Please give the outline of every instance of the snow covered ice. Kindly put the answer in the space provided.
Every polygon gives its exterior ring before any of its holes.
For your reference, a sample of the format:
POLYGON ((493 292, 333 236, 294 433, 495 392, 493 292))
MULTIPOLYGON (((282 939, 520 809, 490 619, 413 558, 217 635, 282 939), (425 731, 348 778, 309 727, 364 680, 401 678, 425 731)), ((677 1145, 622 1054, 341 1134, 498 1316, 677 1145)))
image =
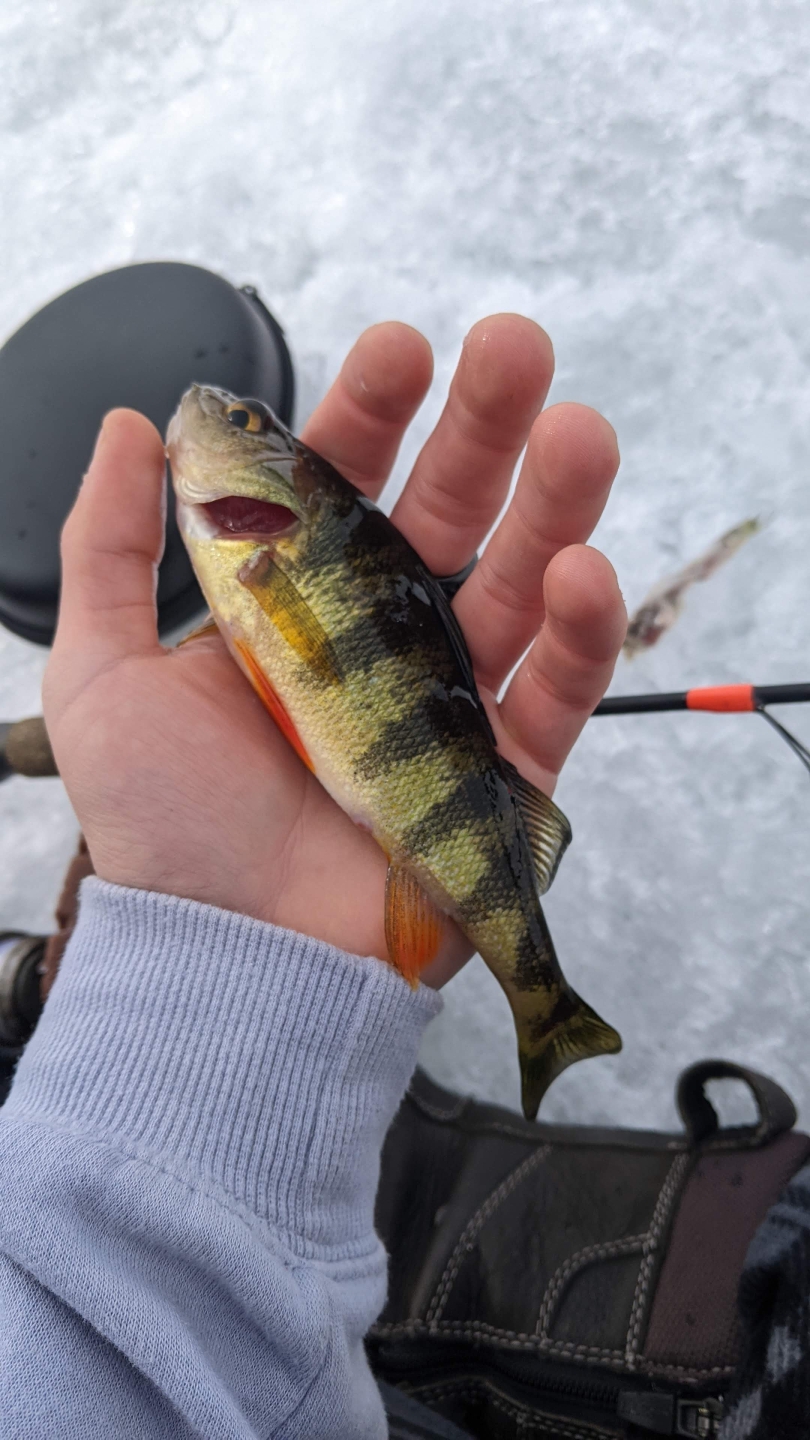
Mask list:
MULTIPOLYGON (((299 381, 298 424, 316 403, 360 328, 386 317, 403 318, 426 332, 436 353, 436 384, 397 465, 397 485, 438 413, 464 332, 477 317, 505 308, 530 314, 551 333, 559 362, 551 400, 577 399, 601 408, 617 429, 624 463, 597 541, 615 563, 629 606, 733 524, 758 513, 770 523, 719 575, 690 593, 684 617, 654 652, 618 669, 613 691, 669 690, 734 681, 773 683, 809 678, 810 374, 810 28, 802 0, 601 0, 300 1, 291 5, 139 0, 23 0, 0 11, 2 336, 60 291, 96 272, 137 259, 187 259, 256 286, 287 329, 299 381)), ((593 719, 572 756, 556 796, 573 823, 574 841, 546 905, 562 964, 575 987, 624 1034, 624 1053, 574 1067, 550 1091, 542 1116, 672 1126, 672 1085, 682 1064, 712 1054, 740 1060, 776 1075, 810 1117, 810 782, 798 763, 759 717, 683 714, 593 719)), ((77 828, 59 781, 11 781, 0 787, 0 926, 46 927, 77 828)), ((477 960, 446 990, 446 1009, 427 1035, 423 1061, 439 1080, 517 1105, 518 1076, 511 1016, 496 983, 477 960)), ((45 653, 1 632, 0 716, 35 714, 45 653)), ((810 716, 797 706, 778 713, 808 739, 810 716)))

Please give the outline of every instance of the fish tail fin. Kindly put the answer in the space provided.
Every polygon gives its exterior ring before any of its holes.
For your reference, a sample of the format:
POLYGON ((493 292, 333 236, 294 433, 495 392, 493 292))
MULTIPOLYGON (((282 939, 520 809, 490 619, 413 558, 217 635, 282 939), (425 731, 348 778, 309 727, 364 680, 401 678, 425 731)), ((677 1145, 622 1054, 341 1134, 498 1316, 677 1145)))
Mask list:
POLYGON ((548 1024, 548 1033, 542 1040, 534 1039, 527 1046, 522 1035, 519 1041, 519 1053, 523 1110, 527 1120, 535 1119, 542 1099, 547 1089, 562 1071, 579 1060, 602 1054, 616 1053, 622 1049, 622 1040, 617 1031, 598 1016, 595 1011, 572 990, 566 990, 556 1009, 564 1012, 558 1019, 553 1013, 548 1024))

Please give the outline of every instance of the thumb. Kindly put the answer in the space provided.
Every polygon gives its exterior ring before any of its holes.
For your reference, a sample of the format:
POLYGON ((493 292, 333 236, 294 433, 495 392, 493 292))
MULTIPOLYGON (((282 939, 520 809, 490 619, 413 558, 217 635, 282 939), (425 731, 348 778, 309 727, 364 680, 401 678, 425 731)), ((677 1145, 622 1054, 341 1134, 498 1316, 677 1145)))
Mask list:
POLYGON ((156 588, 157 566, 163 549, 165 514, 165 464, 162 440, 152 423, 134 411, 118 409, 105 416, 88 471, 62 533, 62 585, 58 625, 49 669, 70 680, 74 694, 111 662, 157 650, 156 588))

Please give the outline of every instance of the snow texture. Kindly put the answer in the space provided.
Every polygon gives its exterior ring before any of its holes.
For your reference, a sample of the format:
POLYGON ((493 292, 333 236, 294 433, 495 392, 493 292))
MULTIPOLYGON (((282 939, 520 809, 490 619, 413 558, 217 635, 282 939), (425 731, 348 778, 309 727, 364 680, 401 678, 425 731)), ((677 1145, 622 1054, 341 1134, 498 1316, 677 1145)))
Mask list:
MULTIPOLYGON (((524 311, 551 332, 559 362, 551 400, 577 399, 603 409, 618 431, 624 465, 597 540, 616 565, 629 606, 745 516, 762 514, 770 523, 718 576, 689 594, 685 616, 654 652, 618 670, 613 691, 670 690, 705 683, 808 680, 810 271, 809 28, 802 0, 506 0, 408 0, 158 4, 153 0, 7 0, 0 12, 2 334, 56 294, 93 273, 138 259, 186 258, 256 286, 287 328, 299 374, 299 424, 318 400, 359 330, 395 316, 421 327, 436 349, 437 380, 396 467, 395 489, 438 413, 466 328, 495 310, 524 311)), ((625 1035, 624 1053, 567 1071, 544 1103, 543 1117, 674 1126, 673 1083, 681 1065, 710 1054, 735 1058, 775 1074, 810 1116, 809 776, 758 716, 683 715, 593 719, 572 756, 557 793, 576 835, 546 908, 570 980, 625 1035)), ((59 782, 11 781, 0 788, 0 924, 46 928, 76 827, 59 782)), ((516 1105, 517 1071, 510 1013, 492 977, 477 960, 446 990, 447 1008, 428 1033, 423 1059, 439 1080, 516 1105)), ((3 634, 0 715, 36 713, 43 652, 3 634)), ((797 706, 778 713, 808 739, 810 718, 797 706)))

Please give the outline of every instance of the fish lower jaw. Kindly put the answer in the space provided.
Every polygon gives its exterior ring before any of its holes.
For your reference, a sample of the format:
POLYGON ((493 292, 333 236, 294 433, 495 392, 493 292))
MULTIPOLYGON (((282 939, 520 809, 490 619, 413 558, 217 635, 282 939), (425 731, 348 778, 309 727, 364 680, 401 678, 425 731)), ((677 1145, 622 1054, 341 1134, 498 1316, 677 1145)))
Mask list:
POLYGON ((221 538, 219 530, 209 515, 204 504, 182 498, 178 495, 176 511, 178 526, 185 540, 197 541, 214 540, 221 538))

